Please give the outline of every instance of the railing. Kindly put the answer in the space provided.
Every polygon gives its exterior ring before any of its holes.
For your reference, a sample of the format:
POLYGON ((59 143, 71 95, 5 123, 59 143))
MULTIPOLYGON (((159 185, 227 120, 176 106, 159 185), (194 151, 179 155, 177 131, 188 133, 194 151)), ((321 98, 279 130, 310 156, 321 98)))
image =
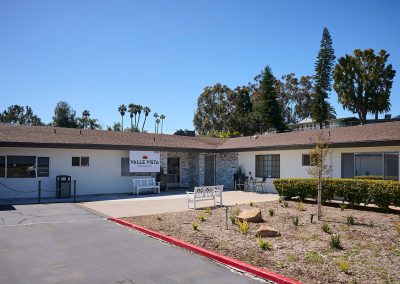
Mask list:
MULTIPOLYGON (((11 187, 1 182, 0 181, 0 186, 7 190, 8 190, 20 193, 32 193, 37 192, 37 197, 39 205, 40 204, 42 200, 42 192, 46 192, 57 193, 58 189, 54 190, 47 190, 42 188, 42 186, 41 179, 38 179, 37 189, 31 190, 25 191, 27 190, 22 190, 11 187)), ((73 202, 76 203, 76 195, 77 191, 76 180, 75 178, 73 181, 73 202)))

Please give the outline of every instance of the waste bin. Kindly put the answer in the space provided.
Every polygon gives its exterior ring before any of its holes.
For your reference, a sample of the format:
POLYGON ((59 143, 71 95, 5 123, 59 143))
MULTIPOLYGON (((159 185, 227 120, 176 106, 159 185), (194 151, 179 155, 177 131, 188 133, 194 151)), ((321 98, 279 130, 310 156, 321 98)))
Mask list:
POLYGON ((71 176, 65 175, 58 175, 60 176, 56 176, 56 194, 57 198, 70 198, 71 196, 71 176))

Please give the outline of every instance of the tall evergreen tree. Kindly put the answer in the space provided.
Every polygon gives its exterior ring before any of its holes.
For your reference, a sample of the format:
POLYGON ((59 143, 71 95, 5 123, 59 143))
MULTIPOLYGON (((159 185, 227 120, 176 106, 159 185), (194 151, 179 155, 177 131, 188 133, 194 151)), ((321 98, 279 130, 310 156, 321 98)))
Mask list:
POLYGON ((315 74, 314 78, 315 84, 315 88, 314 92, 312 96, 311 105, 311 115, 314 120, 318 123, 321 129, 326 120, 329 119, 332 107, 328 101, 330 93, 332 89, 332 85, 331 83, 333 75, 333 70, 335 58, 332 39, 326 26, 323 31, 322 38, 315 66, 315 74))
POLYGON ((274 129, 278 132, 283 132, 286 128, 283 117, 282 111, 282 107, 277 98, 277 92, 275 86, 275 82, 276 80, 269 66, 266 66, 265 70, 262 73, 259 78, 259 91, 261 94, 261 100, 259 106, 259 111, 261 115, 263 125, 262 130, 265 131, 270 129, 274 129))

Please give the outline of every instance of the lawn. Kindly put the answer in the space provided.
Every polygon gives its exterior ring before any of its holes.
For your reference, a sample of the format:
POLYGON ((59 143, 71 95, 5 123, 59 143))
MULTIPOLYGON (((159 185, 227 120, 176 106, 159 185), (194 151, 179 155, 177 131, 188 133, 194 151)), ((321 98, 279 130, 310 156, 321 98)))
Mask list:
POLYGON ((361 210, 357 210, 323 206, 323 217, 321 221, 317 221, 315 216, 312 224, 310 215, 316 211, 316 206, 312 204, 305 204, 294 201, 282 202, 277 201, 242 205, 228 207, 229 229, 226 229, 225 214, 225 208, 217 208, 210 210, 194 210, 183 212, 125 218, 129 221, 200 246, 249 263, 306 283, 400 283, 400 233, 396 229, 396 224, 400 224, 400 215, 361 210), (255 233, 261 223, 251 223, 247 234, 241 233, 238 225, 232 223, 230 219, 238 210, 242 212, 248 209, 260 208, 265 223, 279 231, 281 236, 262 239, 272 245, 269 249, 263 250, 260 245, 255 233), (331 247, 331 237, 339 234, 341 249, 331 247), (194 231, 192 223, 198 223, 198 229, 194 231), (204 215, 205 220, 200 220, 199 215, 204 215), (298 218, 298 226, 294 221, 298 218))

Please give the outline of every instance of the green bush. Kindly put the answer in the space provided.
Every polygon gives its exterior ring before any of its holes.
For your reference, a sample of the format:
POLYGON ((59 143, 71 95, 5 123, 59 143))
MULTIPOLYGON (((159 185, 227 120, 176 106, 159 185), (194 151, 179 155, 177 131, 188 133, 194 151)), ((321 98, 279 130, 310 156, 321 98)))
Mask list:
POLYGON ((367 176, 355 176, 354 179, 358 179, 371 180, 384 180, 384 177, 383 176, 369 175, 367 176))
MULTIPOLYGON (((331 178, 324 178, 322 185, 322 200, 324 201, 336 199, 342 199, 351 205, 368 204, 374 204, 383 209, 388 209, 389 205, 400 206, 400 182, 396 181, 388 180, 351 179, 331 178)), ((311 198, 315 199, 317 195, 317 179, 311 178, 284 178, 274 180, 274 185, 280 196, 286 198, 299 197, 301 201, 307 198, 311 198)))

